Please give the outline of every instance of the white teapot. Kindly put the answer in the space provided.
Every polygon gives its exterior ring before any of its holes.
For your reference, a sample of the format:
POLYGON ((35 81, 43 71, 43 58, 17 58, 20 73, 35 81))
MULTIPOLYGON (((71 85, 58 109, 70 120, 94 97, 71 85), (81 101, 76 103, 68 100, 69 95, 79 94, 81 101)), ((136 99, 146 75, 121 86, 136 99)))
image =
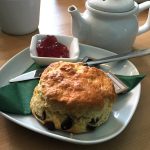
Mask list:
POLYGON ((150 1, 147 1, 140 4, 138 4, 132 0, 87 0, 86 3, 86 8, 85 12, 81 14, 77 9, 76 6, 73 5, 68 8, 68 12, 71 14, 72 18, 72 34, 79 39, 80 42, 84 43, 98 47, 103 48, 116 53, 119 53, 131 51, 133 43, 134 43, 136 36, 141 34, 149 30, 150 28, 150 12, 149 10, 149 15, 145 24, 139 27, 138 22, 138 18, 137 18, 139 13, 144 10, 150 8, 150 1))

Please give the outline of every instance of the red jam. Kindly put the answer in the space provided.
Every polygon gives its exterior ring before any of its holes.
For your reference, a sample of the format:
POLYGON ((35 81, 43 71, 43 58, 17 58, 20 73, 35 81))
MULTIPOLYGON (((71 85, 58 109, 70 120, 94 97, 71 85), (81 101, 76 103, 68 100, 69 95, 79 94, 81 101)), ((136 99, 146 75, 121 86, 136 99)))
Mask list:
POLYGON ((38 56, 43 57, 50 57, 65 58, 69 58, 69 52, 68 48, 64 45, 58 42, 55 36, 51 35, 52 36, 48 35, 46 37, 39 41, 38 40, 37 47, 36 46, 37 50, 38 56))

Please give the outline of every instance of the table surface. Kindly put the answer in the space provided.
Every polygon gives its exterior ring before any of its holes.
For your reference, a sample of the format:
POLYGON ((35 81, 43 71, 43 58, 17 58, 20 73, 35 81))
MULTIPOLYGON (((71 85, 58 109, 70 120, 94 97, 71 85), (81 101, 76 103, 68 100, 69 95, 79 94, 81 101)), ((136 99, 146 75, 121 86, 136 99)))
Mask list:
MULTIPOLYGON (((49 149, 81 149, 85 148, 88 150, 92 149, 121 150, 150 150, 150 117, 148 117, 150 113, 150 100, 149 96, 150 80, 150 57, 148 56, 141 57, 132 59, 131 58, 131 62, 136 66, 140 73, 143 73, 147 75, 145 79, 141 82, 142 88, 141 95, 139 103, 136 111, 132 119, 129 124, 123 132, 119 135, 113 139, 103 143, 88 146, 84 145, 77 145, 65 142, 59 141, 31 131, 16 124, 0 116, 0 149, 11 150, 24 150, 28 149, 32 150, 49 149)), ((30 45, 30 41, 32 36, 37 33, 54 34, 60 34, 71 35, 71 18, 67 11, 68 6, 73 4, 77 6, 82 13, 85 9, 85 0, 79 0, 81 1, 73 0, 45 0, 41 2, 40 22, 39 25, 39 30, 27 35, 21 36, 14 36, 10 35, 0 32, 0 67, 5 63, 12 57, 19 52, 30 45)), ((150 31, 137 37, 133 46, 134 50, 138 50, 150 47, 150 31)), ((143 24, 147 16, 147 12, 143 12, 143 13, 139 15, 139 23, 143 24)))

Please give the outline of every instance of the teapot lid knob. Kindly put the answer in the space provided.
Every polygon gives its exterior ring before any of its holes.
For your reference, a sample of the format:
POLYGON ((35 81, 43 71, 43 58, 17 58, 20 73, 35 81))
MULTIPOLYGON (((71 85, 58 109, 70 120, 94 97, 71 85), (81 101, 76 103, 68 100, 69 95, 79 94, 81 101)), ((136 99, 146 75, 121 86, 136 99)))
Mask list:
POLYGON ((134 5, 134 1, 132 0, 87 0, 87 5, 92 8, 97 10, 102 11, 114 13, 120 13, 130 11, 135 7, 134 5))

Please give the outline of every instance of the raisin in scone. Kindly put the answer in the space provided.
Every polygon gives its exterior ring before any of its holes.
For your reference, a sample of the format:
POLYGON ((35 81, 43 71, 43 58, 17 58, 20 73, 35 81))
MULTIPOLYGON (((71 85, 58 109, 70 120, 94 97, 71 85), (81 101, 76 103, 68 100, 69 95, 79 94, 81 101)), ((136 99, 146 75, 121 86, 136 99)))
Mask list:
POLYGON ((56 129, 62 130, 74 133, 79 133, 86 132, 99 126, 103 123, 106 122, 112 110, 112 106, 115 100, 116 96, 114 86, 110 78, 101 70, 94 67, 85 66, 81 63, 61 62, 56 62, 49 65, 44 71, 41 76, 39 83, 36 87, 34 91, 33 96, 31 100, 30 105, 33 115, 44 125, 51 130, 56 129))

